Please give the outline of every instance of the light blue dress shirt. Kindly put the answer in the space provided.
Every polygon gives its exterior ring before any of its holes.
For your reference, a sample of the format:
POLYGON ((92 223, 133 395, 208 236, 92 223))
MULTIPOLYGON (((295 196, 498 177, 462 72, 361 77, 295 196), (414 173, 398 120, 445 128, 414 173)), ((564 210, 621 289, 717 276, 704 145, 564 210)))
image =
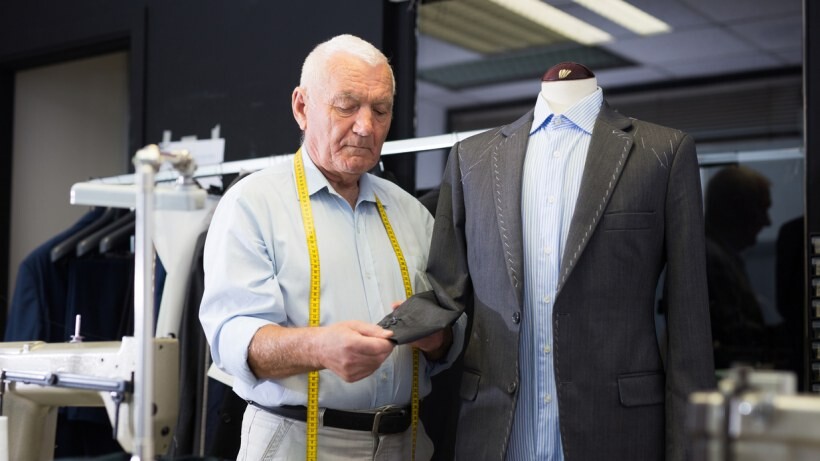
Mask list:
MULTIPOLYGON (((234 377, 234 389, 239 396, 268 406, 305 405, 307 400, 307 374, 272 380, 257 380, 247 365, 247 351, 251 338, 259 328, 272 323, 287 327, 308 325, 310 263, 296 188, 292 161, 287 161, 250 175, 229 189, 216 208, 207 237, 204 252, 205 286, 200 312, 200 318, 216 365, 234 377)), ((392 303, 406 298, 398 262, 376 207, 374 192, 382 201, 407 263, 414 291, 430 289, 424 275, 434 219, 423 205, 395 184, 367 173, 360 178, 358 199, 354 210, 332 187, 302 149, 318 244, 321 271, 320 324, 327 325, 348 320, 376 323, 392 311, 392 303)), ((407 405, 411 402, 412 356, 409 346, 397 347, 378 370, 370 376, 354 383, 347 383, 329 370, 320 371, 319 407, 341 409, 370 409, 389 404, 407 405)), ((424 396, 430 392, 429 370, 422 354, 420 394, 424 396)), ((447 359, 451 360, 459 351, 454 347, 447 359)), ((464 331, 457 331, 460 337, 453 338, 460 344, 464 331)))
POLYGON ((577 198, 593 127, 602 103, 602 90, 593 92, 560 115, 554 115, 546 100, 540 94, 535 105, 533 122, 524 165, 522 184, 522 204, 524 267, 524 311, 520 340, 520 390, 506 460, 539 460, 562 461, 563 457, 559 427, 558 403, 553 367, 552 340, 552 315, 562 255, 577 198))

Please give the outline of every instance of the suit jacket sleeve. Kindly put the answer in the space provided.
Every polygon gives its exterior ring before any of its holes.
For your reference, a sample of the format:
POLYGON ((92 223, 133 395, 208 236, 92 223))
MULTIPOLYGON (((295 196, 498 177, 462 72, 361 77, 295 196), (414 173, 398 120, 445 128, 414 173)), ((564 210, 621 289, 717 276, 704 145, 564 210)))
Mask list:
POLYGON ((386 316, 378 325, 394 331, 393 340, 400 344, 408 343, 453 324, 465 310, 471 297, 472 289, 467 265, 466 246, 464 228, 465 220, 458 155, 459 143, 452 148, 441 186, 427 268, 427 274, 432 290, 416 294, 407 300, 390 315, 386 316))
POLYGON ((667 319, 666 390, 667 438, 666 442, 667 460, 681 460, 685 451, 685 424, 687 401, 690 392, 714 388, 714 371, 706 273, 705 241, 699 168, 693 139, 687 134, 682 140, 673 161, 668 186, 665 218, 667 265, 666 281, 667 319))

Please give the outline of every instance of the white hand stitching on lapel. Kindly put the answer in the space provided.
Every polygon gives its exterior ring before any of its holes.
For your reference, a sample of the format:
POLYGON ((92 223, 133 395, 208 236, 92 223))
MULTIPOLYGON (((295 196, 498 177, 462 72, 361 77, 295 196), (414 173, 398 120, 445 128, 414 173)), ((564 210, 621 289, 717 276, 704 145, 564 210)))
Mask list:
POLYGON ((585 231, 584 236, 574 252, 567 266, 563 268, 561 280, 557 288, 556 292, 560 292, 561 289, 566 280, 571 268, 572 268, 577 260, 578 254, 584 246, 592 229, 596 224, 600 216, 607 198, 609 196, 613 186, 617 179, 620 171, 623 166, 630 144, 628 135, 618 130, 612 130, 612 134, 622 138, 625 142, 621 156, 611 177, 606 190, 595 212, 592 222, 585 231))
POLYGON ((500 227, 502 231, 501 234, 504 250, 513 280, 513 286, 517 289, 520 283, 511 252, 510 251, 511 246, 509 242, 508 230, 505 222, 504 215, 501 205, 501 198, 498 194, 501 189, 499 162, 499 149, 511 139, 517 135, 516 131, 512 136, 504 138, 501 143, 496 144, 492 154, 493 169, 493 173, 495 184, 495 204, 500 227))

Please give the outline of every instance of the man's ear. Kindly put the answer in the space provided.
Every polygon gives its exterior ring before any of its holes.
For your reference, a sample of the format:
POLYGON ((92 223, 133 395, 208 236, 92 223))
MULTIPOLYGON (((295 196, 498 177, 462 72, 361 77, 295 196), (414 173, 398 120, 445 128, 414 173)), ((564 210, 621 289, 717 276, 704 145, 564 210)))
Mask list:
POLYGON ((303 87, 296 87, 292 94, 292 109, 294 117, 298 124, 301 131, 305 131, 307 123, 306 110, 306 100, 303 87))

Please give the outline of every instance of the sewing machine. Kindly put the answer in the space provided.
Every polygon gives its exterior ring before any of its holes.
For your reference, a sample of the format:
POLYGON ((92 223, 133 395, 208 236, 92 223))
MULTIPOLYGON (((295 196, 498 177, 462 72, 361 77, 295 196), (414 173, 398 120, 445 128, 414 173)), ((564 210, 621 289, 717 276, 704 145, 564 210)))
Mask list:
MULTIPOLYGON (((132 452, 139 441, 135 439, 134 376, 138 358, 138 345, 135 337, 124 337, 122 341, 49 343, 41 342, 12 342, 0 343, 0 408, 2 415, 8 418, 8 446, 7 459, 18 461, 47 461, 53 459, 57 419, 57 409, 62 406, 104 406, 114 429, 114 433, 99 435, 115 437, 125 451, 132 452)), ((177 419, 178 405, 179 346, 177 339, 155 338, 153 342, 153 385, 158 391, 153 394, 151 425, 154 454, 166 453, 171 443, 177 419)))

